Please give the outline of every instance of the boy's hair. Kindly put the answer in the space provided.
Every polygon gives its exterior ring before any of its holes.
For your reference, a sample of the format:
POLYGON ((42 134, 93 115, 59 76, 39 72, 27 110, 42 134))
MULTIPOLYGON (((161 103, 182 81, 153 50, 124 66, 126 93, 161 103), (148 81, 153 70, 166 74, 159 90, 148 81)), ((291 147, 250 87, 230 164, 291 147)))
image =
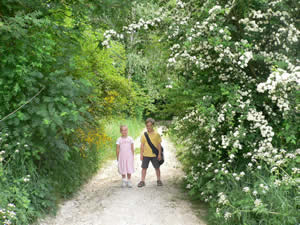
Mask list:
POLYGON ((120 130, 121 132, 123 128, 127 128, 128 129, 127 125, 120 125, 120 130))
POLYGON ((155 122, 156 121, 152 118, 147 118, 145 122, 145 124, 151 123, 154 127, 155 122))

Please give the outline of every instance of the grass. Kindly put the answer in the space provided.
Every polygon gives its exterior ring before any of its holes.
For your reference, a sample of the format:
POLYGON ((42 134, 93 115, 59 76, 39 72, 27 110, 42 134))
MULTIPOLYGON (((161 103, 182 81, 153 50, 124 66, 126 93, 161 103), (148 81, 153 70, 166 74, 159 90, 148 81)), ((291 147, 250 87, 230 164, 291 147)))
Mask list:
MULTIPOLYGON (((130 118, 126 119, 122 118, 122 119, 115 118, 105 123, 105 131, 106 135, 110 137, 111 141, 107 144, 103 152, 101 162, 117 158, 116 157, 116 150, 115 152, 116 146, 116 140, 121 136, 120 131, 120 125, 127 125, 128 127, 128 136, 130 136, 134 139, 138 137, 144 128, 145 127, 144 122, 139 120, 130 118)), ((136 145, 135 148, 135 154, 139 153, 140 149, 136 145)))

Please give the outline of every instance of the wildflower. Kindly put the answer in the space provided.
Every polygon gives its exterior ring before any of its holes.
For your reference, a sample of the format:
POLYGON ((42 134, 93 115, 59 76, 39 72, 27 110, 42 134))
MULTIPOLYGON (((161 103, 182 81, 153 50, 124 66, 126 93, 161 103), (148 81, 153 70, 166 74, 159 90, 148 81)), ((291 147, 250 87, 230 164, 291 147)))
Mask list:
POLYGON ((249 187, 245 187, 244 186, 243 191, 247 193, 248 191, 249 193, 250 189, 249 187))
POLYGON ((228 203, 228 200, 226 195, 222 192, 221 192, 218 194, 219 198, 218 203, 221 204, 225 205, 226 204, 228 203))
POLYGON ((254 202, 255 206, 258 207, 262 205, 262 201, 260 199, 256 199, 254 202))
POLYGON ((18 149, 14 152, 19 153, 19 150, 18 149))
POLYGON ((226 220, 230 218, 232 215, 230 212, 226 212, 224 216, 224 217, 226 220))
POLYGON ((9 203, 8 206, 9 207, 15 208, 15 205, 11 203, 9 203))
POLYGON ((252 193, 255 197, 258 193, 255 189, 252 193))

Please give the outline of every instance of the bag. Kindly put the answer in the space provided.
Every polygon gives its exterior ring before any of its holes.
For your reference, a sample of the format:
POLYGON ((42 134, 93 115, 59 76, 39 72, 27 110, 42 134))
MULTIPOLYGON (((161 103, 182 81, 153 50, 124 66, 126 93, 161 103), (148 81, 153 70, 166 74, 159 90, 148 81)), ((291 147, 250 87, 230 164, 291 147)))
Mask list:
MULTIPOLYGON (((144 134, 150 147, 151 147, 152 151, 156 156, 157 157, 158 157, 159 151, 153 144, 150 139, 146 131, 144 134)), ((161 147, 161 151, 162 149, 161 156, 161 160, 158 161, 161 166, 164 162, 164 157, 163 150, 164 150, 162 146, 161 147)))

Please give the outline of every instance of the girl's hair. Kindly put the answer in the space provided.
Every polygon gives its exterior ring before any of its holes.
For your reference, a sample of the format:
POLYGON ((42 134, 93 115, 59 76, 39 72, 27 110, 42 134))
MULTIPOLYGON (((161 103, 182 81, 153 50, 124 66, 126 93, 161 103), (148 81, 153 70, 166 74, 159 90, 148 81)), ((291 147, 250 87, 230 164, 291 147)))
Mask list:
POLYGON ((150 122, 154 127, 155 121, 153 118, 148 118, 147 120, 146 118, 145 124, 148 124, 150 122))
POLYGON ((120 130, 121 132, 123 128, 127 128, 128 129, 127 125, 120 125, 120 130))

